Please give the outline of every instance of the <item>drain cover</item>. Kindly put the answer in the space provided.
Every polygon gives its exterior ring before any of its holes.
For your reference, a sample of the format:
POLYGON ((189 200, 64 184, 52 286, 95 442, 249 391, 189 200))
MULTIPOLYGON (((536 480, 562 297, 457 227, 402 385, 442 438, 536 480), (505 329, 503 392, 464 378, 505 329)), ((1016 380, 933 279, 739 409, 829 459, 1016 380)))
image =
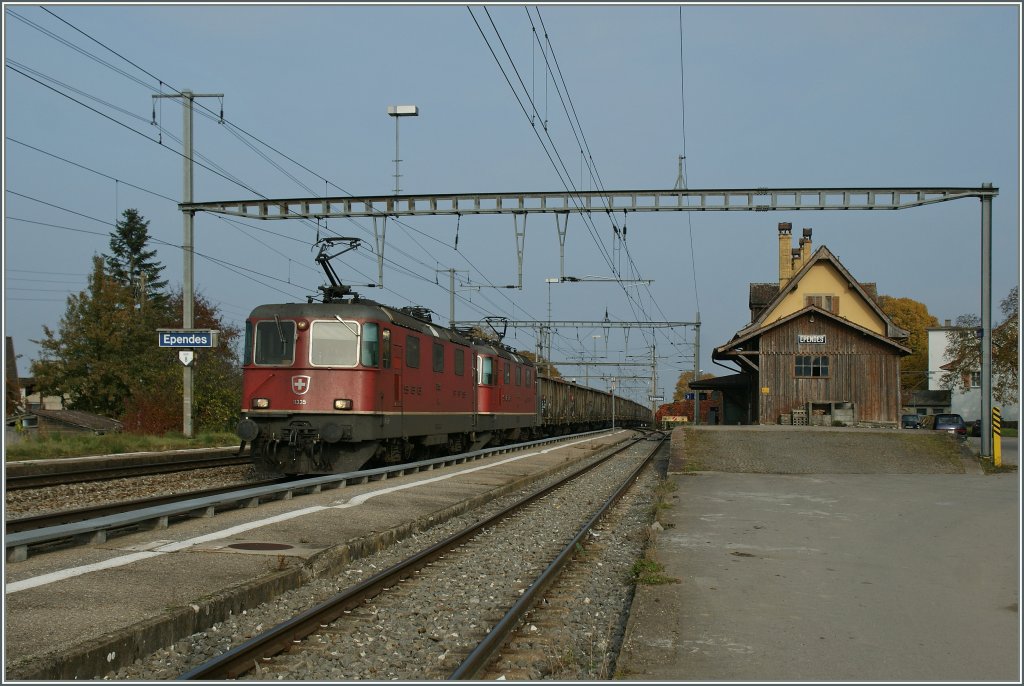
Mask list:
POLYGON ((246 542, 244 543, 240 543, 230 544, 226 547, 243 550, 255 550, 259 551, 276 550, 288 550, 293 548, 294 546, 287 544, 259 542, 246 542))

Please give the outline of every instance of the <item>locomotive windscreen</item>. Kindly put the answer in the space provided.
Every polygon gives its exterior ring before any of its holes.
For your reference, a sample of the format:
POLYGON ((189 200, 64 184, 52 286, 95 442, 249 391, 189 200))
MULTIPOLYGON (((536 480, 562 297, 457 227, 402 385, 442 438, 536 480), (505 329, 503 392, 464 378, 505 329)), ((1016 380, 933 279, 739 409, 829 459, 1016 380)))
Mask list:
POLYGON ((312 323, 311 328, 310 359, 312 364, 316 365, 354 367, 358 361, 358 322, 338 321, 317 321, 312 323))
POLYGON ((293 321, 283 321, 276 319, 272 321, 266 321, 258 322, 256 326, 255 363, 259 365, 291 365, 294 359, 295 325, 293 321))

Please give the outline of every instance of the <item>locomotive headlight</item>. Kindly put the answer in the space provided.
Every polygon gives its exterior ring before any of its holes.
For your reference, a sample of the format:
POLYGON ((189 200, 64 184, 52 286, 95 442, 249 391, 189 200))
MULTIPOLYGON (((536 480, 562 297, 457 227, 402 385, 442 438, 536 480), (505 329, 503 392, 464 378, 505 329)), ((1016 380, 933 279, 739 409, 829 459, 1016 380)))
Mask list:
POLYGON ((254 409, 266 409, 270 407, 270 400, 267 398, 253 398, 251 404, 254 409))
POLYGON ((334 409, 339 410, 351 410, 353 406, 351 399, 334 399, 334 409))

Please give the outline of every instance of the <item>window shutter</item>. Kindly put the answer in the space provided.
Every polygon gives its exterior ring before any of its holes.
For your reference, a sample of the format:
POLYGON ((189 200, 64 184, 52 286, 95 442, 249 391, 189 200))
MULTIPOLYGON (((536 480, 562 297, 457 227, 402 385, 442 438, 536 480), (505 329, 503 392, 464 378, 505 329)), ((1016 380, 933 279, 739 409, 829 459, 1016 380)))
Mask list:
POLYGON ((839 299, 840 299, 838 295, 832 295, 832 314, 839 314, 839 299))

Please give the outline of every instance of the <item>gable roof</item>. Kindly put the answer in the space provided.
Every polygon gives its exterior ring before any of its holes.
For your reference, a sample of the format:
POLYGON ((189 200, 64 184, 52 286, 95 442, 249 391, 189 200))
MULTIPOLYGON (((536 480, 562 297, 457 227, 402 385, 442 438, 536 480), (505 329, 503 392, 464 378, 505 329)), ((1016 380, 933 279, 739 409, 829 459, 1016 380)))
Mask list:
POLYGON ((808 305, 802 309, 785 317, 779 319, 766 326, 756 328, 751 326, 737 333, 730 342, 714 349, 713 359, 728 355, 740 345, 770 330, 788 323, 805 314, 811 313, 827 317, 836 322, 893 347, 906 356, 912 353, 911 349, 885 336, 880 335, 847 319, 838 316, 828 311, 814 305, 808 305))
POLYGON ((30 416, 36 416, 64 424, 94 431, 103 431, 116 432, 122 430, 122 423, 116 420, 82 411, 34 409, 24 414, 30 416))
POLYGON ((751 309, 758 307, 763 307, 771 302, 777 294, 779 290, 778 283, 749 283, 749 305, 751 309))
MULTIPOLYGON (((819 262, 828 262, 840 273, 850 286, 884 322, 888 339, 909 337, 909 332, 895 325, 892 321, 881 309, 876 301, 877 289, 875 284, 860 284, 831 252, 825 246, 821 246, 812 255, 796 274, 792 276, 784 287, 778 289, 774 296, 755 319, 746 327, 738 332, 737 337, 764 326, 764 322, 785 297, 794 291, 802 278, 819 262), (866 285, 874 295, 869 294, 866 285)), ((760 284, 751 284, 751 302, 754 298, 754 286, 760 284)))

